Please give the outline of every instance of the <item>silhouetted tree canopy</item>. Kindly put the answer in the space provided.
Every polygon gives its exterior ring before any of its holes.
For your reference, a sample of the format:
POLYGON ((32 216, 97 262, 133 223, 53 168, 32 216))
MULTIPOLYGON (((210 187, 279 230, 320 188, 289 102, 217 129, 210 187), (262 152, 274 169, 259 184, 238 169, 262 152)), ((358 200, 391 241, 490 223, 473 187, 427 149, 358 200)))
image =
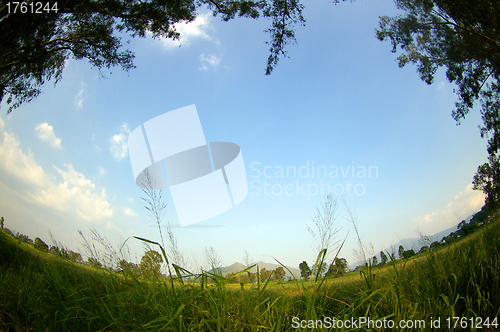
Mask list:
POLYGON ((275 281, 284 281, 285 277, 285 271, 283 267, 281 266, 277 268, 276 268, 274 273, 274 277, 275 281))
POLYGON ((301 277, 302 278, 305 280, 308 280, 312 272, 306 261, 303 261, 303 262, 299 264, 299 266, 301 277))
POLYGON ((339 258, 337 256, 330 266, 327 272, 327 276, 340 277, 348 271, 348 264, 346 259, 344 258, 339 258))
POLYGON ((405 259, 409 258, 416 255, 415 251, 413 250, 415 249, 409 249, 411 250, 404 251, 402 254, 402 258, 405 259))
MULTIPOLYGON (((176 23, 194 21, 200 8, 207 8, 224 21, 228 21, 236 17, 267 18, 271 20, 270 26, 266 31, 271 35, 268 42, 270 54, 267 61, 266 74, 270 74, 278 63, 280 58, 287 56, 286 46, 295 41, 295 26, 305 24, 302 12, 304 7, 298 0, 260 0, 256 1, 238 0, 154 0, 147 1, 133 0, 68 0, 58 2, 56 7, 50 2, 50 10, 32 14, 30 9, 22 13, 19 6, 14 14, 14 6, 1 2, 0 10, 0 103, 5 97, 9 106, 8 113, 25 102, 29 102, 38 96, 44 83, 54 78, 56 82, 61 79, 63 70, 68 59, 87 59, 91 65, 99 69, 121 66, 126 72, 134 67, 133 62, 134 54, 129 50, 121 50, 122 42, 117 32, 127 33, 132 37, 144 37, 149 34, 156 38, 160 37, 176 39, 180 36, 175 27, 176 23)), ((43 1, 44 7, 48 1, 43 1)))
POLYGON ((402 51, 398 58, 400 68, 409 63, 415 63, 421 79, 430 85, 433 81, 436 71, 441 67, 445 67, 448 80, 457 85, 458 100, 452 114, 455 120, 459 123, 473 107, 475 101, 480 100, 484 125, 481 129, 481 136, 490 136, 488 150, 490 154, 498 151, 500 144, 500 119, 499 114, 500 98, 500 2, 495 0, 477 0, 472 3, 467 0, 396 0, 397 7, 406 13, 395 17, 382 16, 376 36, 381 40, 391 40, 393 52, 402 51))
POLYGON ((38 237, 36 237, 34 241, 34 248, 41 251, 46 252, 48 251, 48 245, 42 240, 38 237))
POLYGON ((156 275, 156 277, 160 275, 160 271, 161 263, 163 263, 163 259, 161 255, 157 251, 153 250, 150 250, 145 253, 141 259, 140 267, 144 276, 152 277, 156 275))
POLYGON ((402 245, 400 245, 398 249, 399 260, 400 259, 404 258, 403 257, 403 253, 405 252, 404 246, 402 245))
POLYGON ((500 197, 500 162, 498 158, 495 154, 490 154, 488 163, 479 166, 477 172, 474 177, 472 184, 474 190, 481 190, 486 196, 486 205, 491 209, 496 209, 498 200, 500 197))
POLYGON ((380 264, 382 264, 382 265, 387 263, 388 262, 388 258, 386 254, 382 251, 380 253, 381 260, 380 264))

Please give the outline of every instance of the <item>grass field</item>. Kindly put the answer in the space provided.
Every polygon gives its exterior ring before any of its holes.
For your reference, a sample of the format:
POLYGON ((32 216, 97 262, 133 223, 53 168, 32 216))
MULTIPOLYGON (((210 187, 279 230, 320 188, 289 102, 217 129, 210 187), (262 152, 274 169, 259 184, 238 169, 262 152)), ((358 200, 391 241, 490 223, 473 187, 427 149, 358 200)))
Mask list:
POLYGON ((405 261, 394 261, 383 267, 367 267, 363 272, 350 273, 340 278, 275 283, 263 281, 254 285, 226 284, 222 278, 214 278, 208 283, 180 283, 167 280, 141 280, 69 262, 53 255, 40 252, 0 231, 0 331, 51 331, 285 331, 296 330, 357 331, 500 331, 498 319, 500 312, 500 220, 496 220, 456 243, 411 258, 405 261), (363 316, 372 323, 362 325, 363 316), (333 318, 343 321, 334 324, 333 318))

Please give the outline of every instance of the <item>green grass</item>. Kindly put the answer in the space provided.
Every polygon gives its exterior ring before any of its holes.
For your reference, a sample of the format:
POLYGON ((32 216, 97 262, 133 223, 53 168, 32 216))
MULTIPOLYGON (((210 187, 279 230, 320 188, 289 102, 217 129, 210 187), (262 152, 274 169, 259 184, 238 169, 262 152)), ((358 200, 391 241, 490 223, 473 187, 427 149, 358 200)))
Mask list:
MULTIPOLYGON (((173 284, 164 280, 140 280, 82 266, 35 250, 0 231, 0 331, 35 331, 294 331, 292 317, 298 317, 307 324, 329 317, 345 320, 368 316, 373 320, 392 319, 396 324, 401 320, 425 320, 426 328, 371 328, 372 331, 455 331, 453 318, 449 329, 446 322, 447 317, 487 318, 492 319, 500 315, 500 222, 496 221, 454 244, 405 261, 395 261, 382 268, 368 268, 360 273, 352 273, 341 278, 277 283, 262 281, 255 288, 225 283, 222 278, 216 278, 210 283, 177 283, 173 284), (441 321, 441 328, 430 329, 429 322, 439 317, 441 321)), ((483 329, 468 328, 460 330, 494 331, 500 328, 483 326, 483 329)), ((348 329, 344 328, 319 330, 346 331, 350 330, 369 331, 364 328, 348 329)))

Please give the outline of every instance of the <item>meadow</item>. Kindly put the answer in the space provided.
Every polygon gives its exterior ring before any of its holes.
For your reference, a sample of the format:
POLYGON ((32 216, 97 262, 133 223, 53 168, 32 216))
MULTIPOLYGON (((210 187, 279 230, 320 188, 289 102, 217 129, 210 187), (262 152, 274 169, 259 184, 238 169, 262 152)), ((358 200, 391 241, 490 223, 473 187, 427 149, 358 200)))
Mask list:
POLYGON ((404 260, 393 260, 383 266, 372 267, 368 265, 361 271, 349 273, 339 278, 312 278, 307 281, 272 282, 268 280, 258 280, 253 284, 231 284, 223 277, 204 272, 196 282, 151 277, 144 279, 77 264, 37 250, 0 230, 0 331, 221 331, 459 331, 497 331, 500 311, 500 220, 496 217, 492 222, 452 244, 437 248, 404 260))

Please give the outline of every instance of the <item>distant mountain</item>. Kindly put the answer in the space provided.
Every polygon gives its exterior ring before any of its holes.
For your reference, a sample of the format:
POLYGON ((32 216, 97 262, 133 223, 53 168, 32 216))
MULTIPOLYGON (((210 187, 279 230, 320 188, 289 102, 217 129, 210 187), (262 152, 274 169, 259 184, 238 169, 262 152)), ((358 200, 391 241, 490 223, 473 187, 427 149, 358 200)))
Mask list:
MULTIPOLYGON (((246 266, 238 262, 231 265, 219 268, 219 270, 225 277, 227 274, 240 272, 246 268, 246 266)), ((251 265, 256 264, 259 268, 260 271, 264 268, 269 271, 274 270, 282 265, 278 265, 280 264, 267 263, 261 261, 257 262, 251 263, 251 265)), ((294 274, 295 278, 300 278, 300 271, 296 268, 286 267, 294 274)), ((257 268, 255 267, 248 271, 256 274, 257 268)), ((285 269, 285 273, 286 277, 291 277, 290 273, 285 269)), ((212 273, 212 270, 208 271, 212 273)))
MULTIPOLYGON (((236 262, 229 266, 224 267, 220 267, 219 270, 222 274, 224 276, 228 275, 227 274, 240 272, 246 268, 246 266, 238 262, 236 262)), ((208 271, 212 273, 212 270, 208 271)))
MULTIPOLYGON (((454 232, 458 230, 458 223, 457 225, 450 227, 450 228, 440 232, 436 233, 433 237, 435 241, 440 241, 445 237, 454 232)), ((468 223, 471 220, 473 216, 472 215, 466 219, 464 220, 468 223)))
MULTIPOLYGON (((423 245, 420 238, 406 238, 382 250, 385 253, 390 253, 394 250, 397 258, 397 254, 400 244, 407 250, 414 249, 417 253, 423 245)), ((431 236, 432 242, 436 241, 440 241, 447 236, 453 232, 457 231, 458 222, 457 224, 447 229, 437 233, 431 236)), ((361 264, 361 262, 357 262, 349 266, 353 269, 361 264)), ((474 215, 471 215, 464 220, 468 223, 472 219, 474 215)), ((380 263, 380 251, 376 252, 376 256, 380 263)), ((372 258, 371 256, 366 258, 372 258)))

